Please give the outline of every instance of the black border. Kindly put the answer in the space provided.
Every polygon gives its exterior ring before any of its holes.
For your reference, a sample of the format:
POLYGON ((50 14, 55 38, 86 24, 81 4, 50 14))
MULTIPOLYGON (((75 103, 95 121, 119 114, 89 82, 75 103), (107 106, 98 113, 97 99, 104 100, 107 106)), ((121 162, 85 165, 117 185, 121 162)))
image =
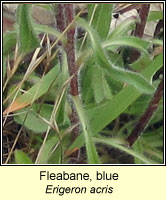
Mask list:
MULTIPOLYGON (((164 84, 163 105, 164 110, 163 115, 163 128, 164 126, 163 132, 164 136, 163 143, 163 151, 164 149, 163 156, 163 164, 31 164, 27 165, 23 164, 24 165, 12 164, 2 164, 2 133, 1 136, 1 144, 0 153, 1 157, 0 166, 7 166, 11 167, 16 166, 27 166, 25 167, 34 166, 32 167, 39 166, 70 166, 68 167, 77 166, 101 166, 105 167, 112 166, 154 166, 166 166, 165 159, 165 60, 163 55, 164 76, 164 84)), ((102 3, 152 3, 163 3, 163 11, 165 11, 165 1, 155 1, 157 2, 149 1, 125 1, 81 1, 73 1, 75 2, 69 1, 56 1, 58 3, 102 3)), ((3 16, 2 7, 3 3, 13 4, 24 3, 40 3, 39 1, 1 1, 1 52, 3 51, 3 33, 2 29, 3 25, 3 20, 2 22, 3 16)), ((3 67, 1 67, 1 95, 0 93, 1 101, 1 134, 2 132, 2 121, 3 115, 2 110, 2 101, 3 103, 2 97, 3 93, 2 95, 3 77, 3 67)), ((164 26, 164 36, 163 41, 164 49, 163 53, 165 56, 165 12, 163 12, 164 26)), ((42 1, 41 3, 55 3, 55 1, 42 1)), ((2 52, 1 55, 1 66, 3 66, 3 59, 2 52)))

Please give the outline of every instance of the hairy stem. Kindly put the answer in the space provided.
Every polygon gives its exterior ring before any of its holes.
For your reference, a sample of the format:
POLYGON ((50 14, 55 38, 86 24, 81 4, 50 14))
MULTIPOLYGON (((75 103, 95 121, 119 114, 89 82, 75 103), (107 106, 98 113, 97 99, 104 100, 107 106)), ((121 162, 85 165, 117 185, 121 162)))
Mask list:
MULTIPOLYGON (((74 75, 70 83, 70 94, 73 96, 78 96, 79 94, 78 87, 78 83, 77 68, 75 60, 75 27, 73 26, 68 30, 67 35, 67 44, 65 48, 66 50, 68 64, 69 72, 70 76, 74 75)), ((74 17, 73 8, 73 4, 64 4, 65 11, 65 15, 66 25, 67 26, 73 21, 74 17)), ((72 125, 78 124, 79 123, 79 119, 76 111, 74 105, 72 105, 72 110, 71 121, 72 125)), ((74 128, 72 132, 72 141, 74 141, 78 135, 79 131, 79 126, 78 126, 74 128)))
MULTIPOLYGON (((71 81, 70 90, 71 95, 73 96, 77 96, 79 92, 78 93, 78 89, 77 72, 77 68, 75 62, 75 28, 74 26, 70 28, 70 29, 67 33, 67 43, 66 50, 68 62, 70 76, 72 76, 74 73, 75 75, 71 81)), ((68 26, 73 20, 73 5, 71 4, 65 4, 65 8, 66 26, 68 26)))
POLYGON ((64 4, 58 4, 56 10, 56 17, 57 27, 60 32, 63 32, 65 29, 64 12, 64 8, 63 10, 64 6, 64 4))
POLYGON ((129 146, 132 146, 137 139, 143 131, 150 120, 152 116, 155 112, 158 106, 163 93, 163 80, 162 80, 159 85, 150 103, 149 104, 148 108, 146 110, 136 125, 132 132, 127 139, 127 140, 129 144, 129 146))

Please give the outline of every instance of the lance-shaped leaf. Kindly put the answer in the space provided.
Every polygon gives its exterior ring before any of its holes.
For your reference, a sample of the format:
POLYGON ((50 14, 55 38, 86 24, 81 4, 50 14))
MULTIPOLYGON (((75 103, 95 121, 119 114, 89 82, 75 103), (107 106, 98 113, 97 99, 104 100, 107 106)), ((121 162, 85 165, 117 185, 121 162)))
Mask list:
POLYGON ((16 150, 15 153, 15 160, 17 164, 33 164, 32 160, 31 160, 27 154, 20 150, 16 150))
POLYGON ((101 102, 105 99, 111 99, 112 96, 111 91, 105 77, 105 75, 102 68, 100 68, 97 66, 91 66, 92 68, 92 86, 93 90, 94 98, 96 102, 96 103, 100 103, 101 102))
POLYGON ((132 85, 138 89, 138 90, 143 92, 144 93, 150 94, 154 92, 154 88, 150 83, 150 82, 145 79, 142 75, 134 72, 113 66, 108 60, 108 59, 105 54, 100 43, 100 41, 97 34, 96 33, 93 29, 93 28, 88 25, 83 19, 78 19, 78 24, 82 27, 88 32, 90 37, 93 50, 96 60, 101 67, 106 69, 114 79, 124 82, 128 83, 128 84, 132 85))
POLYGON ((141 52, 145 55, 148 56, 148 52, 147 50, 150 45, 150 42, 148 41, 143 40, 139 38, 128 36, 129 37, 124 36, 126 37, 121 37, 117 39, 114 39, 108 40, 104 42, 103 43, 103 47, 107 47, 107 49, 112 50, 114 50, 114 47, 127 46, 133 48, 135 48, 141 52))
POLYGON ((37 23, 32 23, 32 25, 34 29, 37 33, 47 33, 51 35, 56 36, 58 38, 65 44, 66 40, 66 37, 62 35, 63 34, 59 32, 54 28, 50 27, 46 25, 36 24, 37 23))
POLYGON ((108 38, 108 39, 115 40, 119 37, 126 35, 127 35, 128 31, 132 29, 131 28, 138 20, 138 19, 134 17, 130 17, 125 20, 124 21, 124 22, 119 24, 118 27, 115 28, 110 34, 108 38))
POLYGON ((59 65, 56 66, 42 78, 41 79, 41 80, 30 89, 22 95, 15 100, 4 112, 3 114, 5 114, 16 111, 23 108, 27 106, 33 102, 37 99, 39 98, 47 92, 53 82, 56 78, 58 74, 60 69, 59 65))
POLYGON ((112 146, 119 149, 119 150, 123 151, 128 154, 134 156, 135 158, 139 158, 142 162, 147 164, 151 163, 154 164, 154 161, 149 159, 138 153, 132 150, 125 147, 120 144, 119 144, 115 141, 113 139, 97 138, 93 138, 93 140, 97 143, 101 143, 112 146))
MULTIPOLYGON (((92 24, 92 25, 97 31, 99 35, 102 39, 106 38, 110 29, 111 20, 112 18, 112 14, 113 4, 109 3, 110 4, 97 4, 97 6, 93 17, 92 24)), ((90 10, 89 15, 88 17, 91 18, 95 8, 95 4, 91 4, 88 6, 89 12, 90 10)))
POLYGON ((6 76, 7 70, 7 68, 5 60, 5 56, 3 56, 3 81, 4 81, 6 76))
POLYGON ((93 143, 91 131, 87 120, 87 115, 86 117, 85 112, 83 108, 82 107, 80 100, 78 96, 73 96, 73 101, 77 111, 80 121, 80 122, 82 126, 83 133, 86 146, 88 161, 89 164, 99 164, 100 162, 95 146, 94 141, 93 143))
POLYGON ((148 17, 147 21, 150 22, 150 21, 154 21, 163 19, 163 11, 150 11, 148 17))
POLYGON ((10 53, 13 48, 15 47, 17 39, 17 33, 14 31, 10 32, 8 32, 4 35, 3 40, 3 55, 5 56, 9 53, 10 53))
POLYGON ((46 141, 45 145, 41 153, 40 160, 39 159, 39 164, 47 164, 50 157, 53 149, 58 142, 58 138, 55 136, 52 137, 46 141))
POLYGON ((30 14, 31 12, 31 5, 27 4, 22 4, 18 6, 17 11, 17 18, 19 26, 19 35, 20 47, 22 52, 25 53, 29 52, 38 47, 39 47, 39 41, 37 37, 34 32, 33 28, 32 27, 30 14))
MULTIPOLYGON (((90 126, 93 133, 97 133, 119 116, 122 113, 139 97, 143 94, 131 85, 128 85, 128 86, 124 88, 116 95, 113 98, 97 107, 92 109, 87 110, 87 115, 90 120, 90 126)), ((162 67, 163 63, 163 55, 161 54, 155 58, 147 67, 142 73, 149 81, 157 71, 162 67)))
POLYGON ((53 110, 53 105, 46 104, 42 104, 42 106, 39 104, 33 104, 30 110, 28 109, 30 108, 25 108, 21 114, 15 116, 14 119, 17 123, 22 125, 27 128, 27 129, 32 131, 36 133, 42 133, 46 132, 49 125, 49 120, 53 110))
MULTIPOLYGON (((128 86, 124 88, 116 95, 111 99, 101 104, 95 108, 91 108, 87 110, 86 109, 86 114, 88 120, 89 118, 89 123, 90 129, 93 134, 93 136, 97 136, 97 132, 98 133, 115 119, 129 107, 134 101, 140 97, 142 93, 138 91, 137 90, 137 89, 130 85, 130 87, 128 84, 128 86)), ((162 67, 163 63, 163 55, 161 54, 155 58, 141 73, 149 80, 150 80, 157 71, 162 67)), ((120 145, 116 146, 112 144, 110 144, 110 145, 115 147, 138 158, 144 162, 145 163, 152 163, 140 154, 136 154, 132 151, 127 151, 126 152, 127 148, 122 148, 125 146, 120 145)), ((79 148, 84 145, 85 141, 83 137, 83 134, 80 134, 71 146, 70 146, 68 150, 70 151, 75 148, 79 148)), ((101 141, 96 141, 95 139, 95 142, 104 143, 101 141)))

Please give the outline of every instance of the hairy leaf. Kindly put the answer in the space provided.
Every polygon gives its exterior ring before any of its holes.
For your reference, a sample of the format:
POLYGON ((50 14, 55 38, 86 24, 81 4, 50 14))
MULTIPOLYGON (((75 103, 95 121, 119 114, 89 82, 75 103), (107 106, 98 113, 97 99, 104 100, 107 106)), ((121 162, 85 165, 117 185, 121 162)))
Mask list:
POLYGON ((37 37, 34 32, 33 28, 32 27, 30 13, 31 15, 31 5, 27 4, 22 4, 18 6, 17 11, 17 17, 19 25, 19 35, 20 47, 22 52, 25 53, 29 52, 36 48, 40 46, 39 43, 39 41, 37 37))
POLYGON ((82 26, 88 32, 90 37, 93 50, 94 53, 97 61, 99 65, 107 70, 110 74, 111 77, 112 75, 112 78, 117 79, 120 81, 125 82, 132 85, 138 89, 139 90, 145 93, 150 94, 154 92, 154 88, 151 84, 151 83, 146 80, 143 76, 137 73, 126 70, 113 66, 108 60, 103 50, 98 37, 94 30, 83 20, 81 19, 78 20, 80 26, 82 26))
POLYGON ((96 149, 92 139, 92 136, 90 128, 88 122, 87 117, 85 115, 85 111, 84 111, 80 102, 80 100, 78 96, 74 96, 73 99, 74 104, 76 108, 82 127, 84 136, 84 138, 86 146, 87 153, 88 159, 88 163, 91 164, 98 164, 100 163, 96 149))

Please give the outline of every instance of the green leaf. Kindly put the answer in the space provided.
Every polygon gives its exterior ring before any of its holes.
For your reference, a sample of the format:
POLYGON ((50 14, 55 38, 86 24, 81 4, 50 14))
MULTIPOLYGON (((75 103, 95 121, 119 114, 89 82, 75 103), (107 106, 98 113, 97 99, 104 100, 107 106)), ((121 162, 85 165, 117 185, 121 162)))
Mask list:
POLYGON ((37 37, 34 32, 33 28, 32 27, 30 13, 31 15, 31 5, 27 4, 22 4, 18 6, 17 11, 17 17, 19 25, 19 38, 21 51, 24 53, 27 53, 40 46, 39 41, 37 37))
POLYGON ((96 33, 95 32, 84 20, 80 19, 78 21, 80 26, 82 26, 88 32, 90 37, 93 50, 95 56, 97 61, 100 66, 108 71, 112 77, 113 78, 123 82, 125 82, 132 85, 138 89, 139 90, 145 93, 150 94, 154 92, 154 87, 141 75, 137 73, 122 69, 123 68, 118 68, 114 66, 108 61, 107 57, 106 57, 96 33))
MULTIPOLYGON (((106 102, 95 108, 87 110, 87 115, 90 120, 90 126, 93 133, 97 133, 101 131, 101 130, 115 119, 129 107, 137 98, 141 96, 142 93, 139 91, 134 87, 130 85, 128 85, 110 100, 106 102)), ((163 63, 163 55, 160 54, 160 55, 155 58, 142 72, 142 73, 149 81, 153 77, 154 73, 160 69, 162 67, 163 63)))
POLYGON ((112 96, 108 83, 107 83, 103 69, 102 69, 97 66, 91 66, 92 68, 92 75, 93 73, 92 80, 92 85, 94 96, 95 101, 97 104, 104 100, 105 99, 110 99, 112 96))
POLYGON ((62 43, 63 42, 66 42, 66 39, 63 35, 62 37, 60 32, 59 32, 54 28, 52 28, 46 25, 36 24, 37 23, 32 23, 32 25, 35 31, 40 33, 45 32, 43 33, 48 33, 48 34, 56 36, 57 38, 61 38, 62 43))
POLYGON ((3 37, 3 55, 5 56, 11 52, 16 45, 17 39, 17 33, 13 31, 13 32, 11 31, 9 32, 7 32, 3 37))
POLYGON ((163 46, 163 40, 158 39, 154 39, 150 42, 153 42, 151 43, 155 45, 159 45, 163 46))
POLYGON ((163 19, 163 11, 150 11, 148 17, 147 21, 150 22, 150 21, 154 21, 163 19))
POLYGON ((4 82, 6 75, 7 71, 6 60, 4 55, 3 58, 3 80, 4 82))
POLYGON ((92 80, 93 76, 92 72, 94 63, 93 57, 90 59, 89 59, 86 65, 87 66, 82 69, 80 74, 81 86, 82 99, 85 104, 89 104, 87 103, 90 102, 93 98, 92 80))
POLYGON ((102 78, 103 80, 102 71, 98 66, 91 66, 92 68, 92 85, 94 96, 95 101, 97 104, 101 102, 104 98, 103 93, 103 85, 102 81, 103 83, 102 78))
POLYGON ((90 129, 89 126, 87 118, 85 115, 85 113, 83 109, 78 96, 73 96, 73 101, 77 111, 82 127, 84 136, 84 138, 86 146, 86 150, 88 159, 88 163, 91 164, 98 164, 100 163, 96 149, 94 143, 92 139, 92 134, 90 129))
MULTIPOLYGON (((108 145, 109 145, 126 153, 133 156, 134 158, 138 160, 138 159, 142 161, 141 162, 148 164, 153 163, 153 164, 157 162, 154 162, 154 161, 147 158, 143 155, 140 153, 128 148, 124 146, 125 142, 124 140, 123 142, 123 139, 112 138, 112 139, 102 137, 102 138, 93 137, 93 141, 96 143, 102 143, 108 145)), ((77 147, 77 148, 81 148, 84 144, 84 142, 82 134, 76 139, 76 140, 69 148, 69 150, 71 150, 77 147)))
POLYGON ((40 79, 38 83, 37 83, 25 93, 19 97, 14 101, 12 105, 11 105, 3 112, 12 112, 20 109, 23 108, 32 103, 46 93, 49 89, 51 85, 56 79, 60 71, 60 69, 59 65, 57 65, 47 73, 44 77, 40 79))
POLYGON ((111 50, 114 49, 114 46, 118 46, 116 47, 122 46, 126 46, 130 47, 135 48, 146 55, 148 55, 148 54, 147 50, 150 45, 150 42, 144 40, 139 38, 130 36, 131 37, 127 36, 129 37, 124 37, 112 40, 108 40, 104 42, 103 43, 104 46, 107 46, 107 49, 111 50))
POLYGON ((52 151, 56 144, 57 144, 58 140, 59 139, 55 136, 54 136, 50 138, 46 141, 46 142, 42 150, 40 155, 39 164, 48 164, 49 159, 51 156, 52 151))
POLYGON ((68 151, 71 151, 76 148, 80 149, 85 143, 84 136, 85 135, 81 133, 71 145, 69 146, 68 151))
POLYGON ((48 164, 62 164, 62 152, 60 146, 58 146, 54 152, 53 152, 48 161, 48 164))
POLYGON ((105 76, 105 74, 106 73, 102 72, 102 80, 103 90, 103 94, 106 100, 107 99, 108 100, 112 98, 112 94, 110 88, 110 87, 105 76))
POLYGON ((142 71, 144 69, 151 63, 152 59, 148 56, 144 54, 145 55, 140 56, 140 58, 139 58, 133 63, 129 65, 132 69, 138 71, 142 71))
MULTIPOLYGON (((99 132, 109 124, 115 119, 122 113, 123 113, 126 108, 134 102, 137 98, 141 96, 141 92, 138 92, 135 88, 131 86, 127 86, 110 100, 104 103, 103 103, 95 108, 90 109, 86 111, 87 119, 89 119, 89 126, 92 133, 97 136, 98 131, 99 132)), ((145 77, 149 80, 152 78, 155 73, 156 72, 162 67, 163 63, 163 55, 161 54, 155 58, 142 72, 145 77)), ((119 144, 114 144, 112 145, 111 143, 109 144, 131 155, 132 155, 141 160, 145 163, 154 163, 154 162, 135 152, 119 144)), ((80 148, 84 145, 85 141, 83 138, 83 134, 80 134, 77 138, 69 148, 68 150, 71 150, 75 148, 80 148)), ((104 142, 95 140, 95 142, 99 142, 106 143, 104 142)))
POLYGON ((113 4, 109 3, 107 4, 89 4, 88 7, 88 21, 90 22, 92 19, 92 25, 98 33, 102 39, 106 38, 109 32, 110 28, 111 20, 112 20, 112 16, 113 4))
POLYGON ((112 146, 119 149, 120 150, 124 151, 126 153, 135 157, 136 158, 137 158, 143 162, 143 163, 148 164, 154 164, 154 161, 151 160, 146 158, 146 157, 138 153, 133 150, 121 145, 122 144, 117 144, 119 143, 115 142, 115 140, 106 138, 107 139, 103 138, 93 138, 93 140, 97 143, 101 143, 112 146))
POLYGON ((113 5, 112 3, 107 3, 109 4, 99 4, 95 13, 95 14, 94 18, 97 18, 95 26, 94 25, 92 22, 92 26, 95 28, 99 35, 102 39, 106 38, 110 29, 110 26, 112 17, 112 13, 113 5))
POLYGON ((124 62, 123 55, 122 54, 124 50, 126 49, 124 47, 122 50, 122 53, 119 53, 121 54, 111 51, 110 51, 108 55, 112 63, 116 66, 120 66, 124 67, 124 62))
POLYGON ((151 98, 153 98, 149 95, 143 95, 141 96, 131 105, 125 110, 125 114, 126 113, 130 115, 136 115, 140 116, 145 110, 147 108, 148 104, 149 103, 151 98))
POLYGON ((155 57, 147 67, 141 72, 148 80, 152 80, 152 79, 154 75, 163 65, 163 54, 159 54, 159 55, 155 57))
MULTIPOLYGON (((144 149, 140 141, 138 139, 138 142, 137 140, 133 146, 133 150, 143 156, 145 155, 143 155, 144 153, 144 149)), ((134 161, 136 161, 133 163, 138 164, 142 164, 141 160, 137 157, 134 157, 134 161)))
POLYGON ((137 22, 139 20, 134 17, 130 17, 128 18, 118 25, 118 27, 117 27, 112 31, 108 37, 109 40, 115 40, 113 39, 117 40, 117 38, 121 37, 128 34, 127 33, 130 29, 131 31, 131 26, 137 22))
POLYGON ((33 164, 32 160, 31 160, 27 154, 20 150, 15 150, 15 160, 17 164, 33 164))
POLYGON ((28 129, 36 133, 42 133, 46 132, 49 125, 43 120, 37 115, 39 115, 44 119, 48 121, 49 121, 51 114, 53 110, 53 105, 45 104, 39 105, 41 104, 34 104, 29 111, 29 109, 24 109, 25 112, 20 113, 20 114, 15 116, 14 119, 18 124, 21 124, 28 129))
POLYGON ((153 133, 153 131, 149 132, 145 132, 147 133, 142 135, 141 136, 139 140, 144 146, 147 145, 151 147, 151 148, 158 147, 163 147, 163 127, 160 128, 156 129, 155 129, 153 133), (160 134, 161 132, 161 136, 160 134))
POLYGON ((99 6, 99 4, 94 4, 94 3, 93 4, 88 4, 88 20, 90 22, 91 19, 93 19, 93 23, 94 23, 94 20, 96 24, 96 18, 94 18, 93 14, 96 12, 97 8, 99 6), (95 8, 96 8, 96 9, 95 8), (95 10, 94 9, 95 9, 95 10))

